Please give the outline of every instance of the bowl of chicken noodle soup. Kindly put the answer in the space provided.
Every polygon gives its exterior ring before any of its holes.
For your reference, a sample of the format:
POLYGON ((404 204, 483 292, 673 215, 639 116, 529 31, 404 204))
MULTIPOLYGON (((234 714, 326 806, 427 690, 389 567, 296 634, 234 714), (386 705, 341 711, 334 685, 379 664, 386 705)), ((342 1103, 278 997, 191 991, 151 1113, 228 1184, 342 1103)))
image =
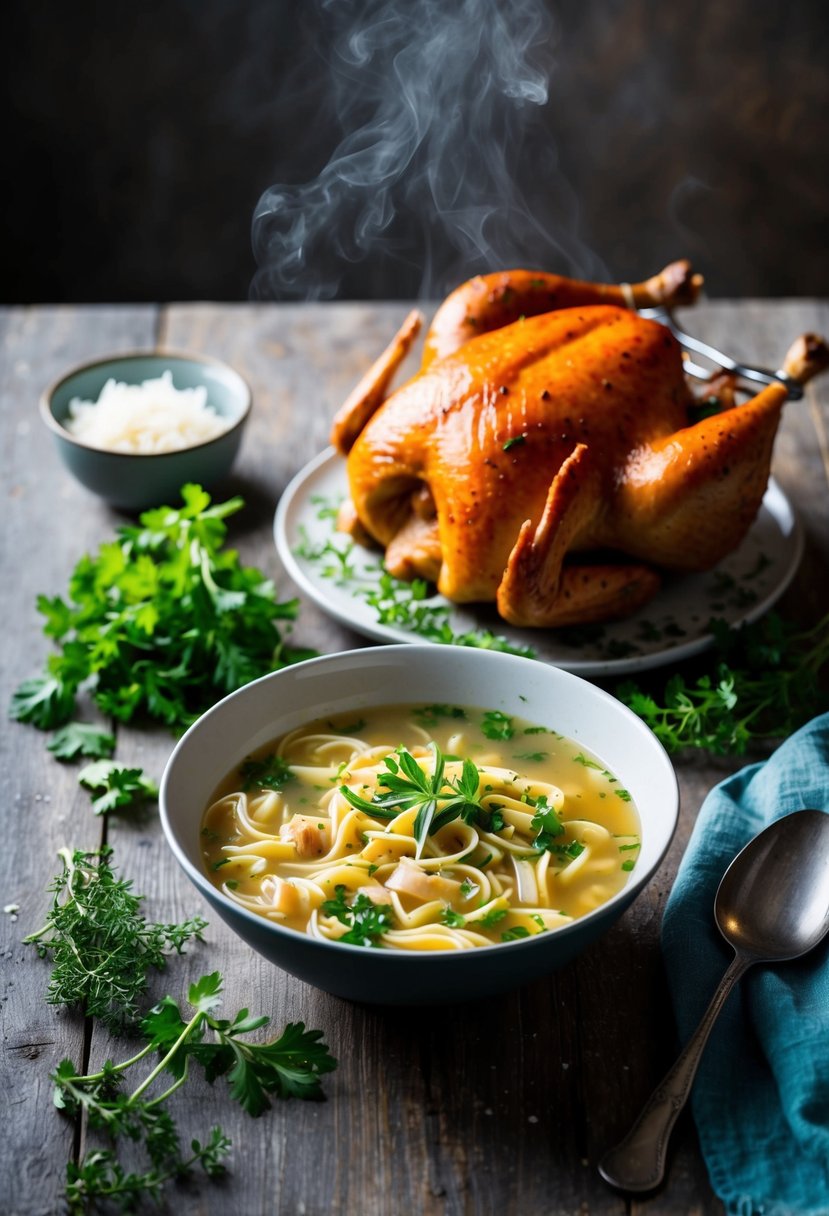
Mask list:
POLYGON ((610 695, 568 672, 515 656, 464 648, 407 645, 371 648, 310 660, 255 681, 217 704, 184 735, 167 763, 159 799, 165 835, 184 870, 219 915, 241 938, 275 964, 318 987, 347 998, 383 1004, 452 1002, 511 988, 565 964, 612 924, 653 876, 670 842, 678 814, 677 784, 671 763, 648 727, 610 695))

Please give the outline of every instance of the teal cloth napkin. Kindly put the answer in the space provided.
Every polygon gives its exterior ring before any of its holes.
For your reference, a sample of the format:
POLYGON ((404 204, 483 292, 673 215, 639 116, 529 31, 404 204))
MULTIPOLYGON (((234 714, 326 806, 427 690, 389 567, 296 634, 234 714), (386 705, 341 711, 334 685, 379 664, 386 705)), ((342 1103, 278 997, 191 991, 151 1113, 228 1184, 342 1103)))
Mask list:
MULTIPOLYGON (((829 938, 802 959, 771 966, 754 965, 733 990, 713 1030, 692 1091, 691 1105, 711 1183, 730 1216, 829 1216, 829 938)), ((791 737, 765 762, 747 767, 714 788, 703 804, 665 911, 662 932, 663 951, 680 1040, 683 1045, 697 1024, 733 953, 720 935, 712 916, 716 888, 731 859, 749 840, 772 821, 797 809, 814 808, 829 812, 829 714, 823 714, 791 737)))

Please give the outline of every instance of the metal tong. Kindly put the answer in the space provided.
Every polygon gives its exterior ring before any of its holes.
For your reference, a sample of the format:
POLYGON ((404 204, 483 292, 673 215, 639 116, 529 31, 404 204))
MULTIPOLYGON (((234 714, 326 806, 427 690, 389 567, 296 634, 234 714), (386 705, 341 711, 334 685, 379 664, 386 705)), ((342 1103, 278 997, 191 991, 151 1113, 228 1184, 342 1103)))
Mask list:
MULTIPOLYGON (((700 355, 710 360, 724 371, 730 372, 744 379, 766 385, 777 383, 783 385, 790 400, 800 400, 804 394, 803 387, 782 369, 774 371, 739 362, 705 342, 690 335, 679 328, 670 312, 665 308, 639 309, 640 315, 656 320, 670 329, 684 350, 700 355)), ((685 372, 703 381, 709 379, 712 372, 687 358, 684 363, 685 372)))

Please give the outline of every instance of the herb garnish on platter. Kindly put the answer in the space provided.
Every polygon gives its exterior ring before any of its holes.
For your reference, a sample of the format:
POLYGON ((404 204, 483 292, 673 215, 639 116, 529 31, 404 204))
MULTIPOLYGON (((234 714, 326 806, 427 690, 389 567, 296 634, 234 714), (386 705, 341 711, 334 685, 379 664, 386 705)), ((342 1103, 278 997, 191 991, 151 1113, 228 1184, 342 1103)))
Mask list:
MULTIPOLYGON (((417 578, 409 582, 394 577, 382 566, 375 570, 358 569, 353 560, 357 548, 351 539, 335 531, 320 543, 313 543, 304 528, 300 526, 300 543, 294 551, 296 556, 314 565, 321 577, 329 579, 336 585, 346 588, 375 612, 377 623, 385 626, 401 628, 434 643, 495 650, 534 659, 535 651, 532 646, 515 643, 487 629, 479 629, 457 632, 451 626, 451 607, 447 602, 435 599, 433 590, 425 580, 417 578)), ((337 504, 321 495, 312 499, 319 520, 333 523, 337 516, 337 504)))

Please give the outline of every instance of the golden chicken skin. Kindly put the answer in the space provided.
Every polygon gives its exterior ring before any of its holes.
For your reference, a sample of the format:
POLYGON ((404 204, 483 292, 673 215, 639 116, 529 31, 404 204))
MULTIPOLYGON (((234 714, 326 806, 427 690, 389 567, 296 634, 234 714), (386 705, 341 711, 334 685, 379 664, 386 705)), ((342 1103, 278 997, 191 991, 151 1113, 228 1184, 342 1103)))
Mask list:
MULTIPOLYGON (((350 500, 341 511, 339 525, 362 542, 381 545, 389 572, 402 579, 426 578, 451 602, 495 602, 502 618, 517 626, 553 627, 612 619, 633 611, 655 595, 662 571, 707 570, 740 544, 758 512, 767 484, 774 439, 787 389, 775 383, 738 405, 733 377, 720 376, 704 390, 719 396, 720 412, 693 422, 698 402, 684 375, 682 349, 667 327, 638 315, 636 308, 693 303, 702 283, 688 263, 680 260, 641 285, 592 284, 522 269, 478 277, 459 287, 440 307, 426 336, 421 371, 389 396, 391 380, 419 332, 421 315, 413 313, 337 414, 331 440, 347 460, 350 500)), ((791 348, 783 369, 801 383, 827 364, 827 344, 808 334, 791 348)))

